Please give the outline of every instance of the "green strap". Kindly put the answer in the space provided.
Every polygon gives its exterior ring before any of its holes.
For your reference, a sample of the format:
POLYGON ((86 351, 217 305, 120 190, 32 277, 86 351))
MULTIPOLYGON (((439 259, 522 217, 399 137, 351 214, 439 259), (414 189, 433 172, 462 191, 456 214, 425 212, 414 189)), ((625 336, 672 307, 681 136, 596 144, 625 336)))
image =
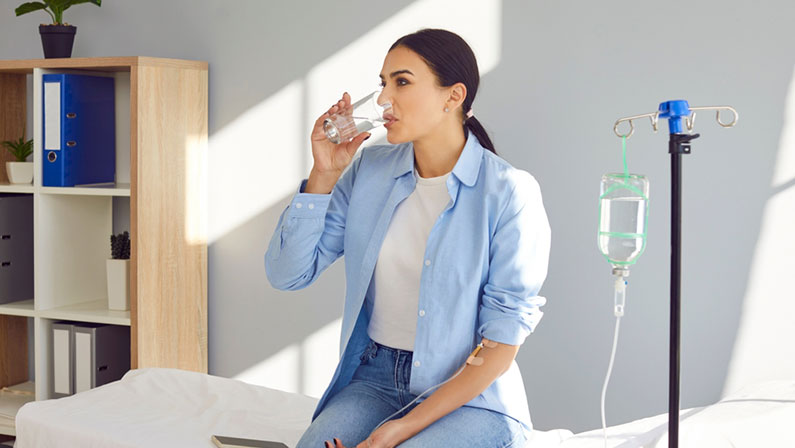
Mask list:
POLYGON ((599 235, 604 236, 608 236, 622 238, 630 238, 628 239, 637 238, 645 238, 646 234, 644 233, 639 234, 637 233, 612 232, 599 231, 599 235))
POLYGON ((623 160, 624 172, 625 184, 629 178, 627 161, 626 140, 626 135, 622 136, 622 146, 623 160))
POLYGON ((648 199, 643 192, 638 188, 630 184, 625 180, 625 184, 616 184, 610 187, 600 196, 600 200, 610 193, 618 189, 626 189, 631 191, 637 194, 646 201, 648 199))

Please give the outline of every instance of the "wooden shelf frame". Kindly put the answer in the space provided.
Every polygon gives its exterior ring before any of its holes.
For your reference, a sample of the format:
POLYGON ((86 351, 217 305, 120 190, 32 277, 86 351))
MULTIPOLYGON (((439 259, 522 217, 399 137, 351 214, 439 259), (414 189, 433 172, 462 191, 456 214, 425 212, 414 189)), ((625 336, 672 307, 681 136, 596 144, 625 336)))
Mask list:
MULTIPOLYGON (((206 199, 198 196, 205 191, 206 173, 196 172, 195 167, 206 166, 208 134, 208 66, 207 62, 137 56, 88 58, 0 60, 0 140, 16 139, 27 124, 28 76, 33 78, 33 123, 34 137, 34 180, 33 185, 10 185, 5 175, 4 163, 8 158, 0 154, 0 193, 27 193, 34 197, 34 253, 36 292, 34 298, 0 306, 0 319, 33 318, 36 400, 52 398, 49 367, 52 351, 51 325, 57 319, 127 325, 131 328, 131 368, 166 367, 207 373, 207 255, 206 236, 193 234, 192 229, 206 229, 206 199), (125 151, 117 165, 117 185, 108 187, 55 188, 41 186, 41 144, 34 135, 41 135, 41 75, 54 72, 96 74, 116 77, 117 98, 130 103, 120 103, 124 114, 117 114, 117 154, 120 146, 129 146, 129 161, 125 151), (66 219, 71 230, 86 228, 81 242, 99 250, 99 242, 86 235, 96 232, 109 252, 108 237, 112 225, 114 197, 130 198, 129 224, 131 237, 130 312, 109 311, 105 305, 106 292, 100 292, 97 265, 85 276, 94 284, 65 291, 52 287, 53 277, 64 278, 79 270, 75 267, 62 267, 46 261, 60 242, 53 233, 64 236, 51 222, 70 207, 76 206, 82 211, 66 219)), ((18 341, 0 342, 0 351, 18 341)))

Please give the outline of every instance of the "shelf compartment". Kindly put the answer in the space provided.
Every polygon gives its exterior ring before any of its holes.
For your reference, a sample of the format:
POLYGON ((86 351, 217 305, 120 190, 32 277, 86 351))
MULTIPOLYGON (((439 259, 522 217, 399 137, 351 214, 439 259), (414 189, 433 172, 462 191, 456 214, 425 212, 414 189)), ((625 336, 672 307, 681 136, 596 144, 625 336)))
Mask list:
POLYGON ((65 320, 126 326, 130 326, 130 311, 121 311, 109 310, 107 307, 107 299, 72 304, 46 310, 40 310, 37 312, 39 317, 55 320, 65 320))
POLYGON ((19 301, 2 304, 0 304, 0 315, 16 316, 33 317, 35 316, 34 303, 33 299, 28 300, 19 301))
POLYGON ((107 297, 106 272, 106 261, 110 256, 110 236, 112 232, 112 198, 100 196, 46 195, 38 195, 36 208, 38 215, 35 231, 35 281, 36 309, 41 310, 52 309, 107 297))
POLYGON ((0 388, 6 386, 18 384, 23 382, 29 380, 28 355, 29 357, 28 342, 28 318, 23 316, 18 316, 0 315, 0 388))
MULTIPOLYGON (((18 133, 26 130, 27 102, 27 76, 23 73, 17 73, 0 71, 0 108, 2 119, 0 123, 0 141, 16 141, 23 136, 18 133)), ((6 161, 16 161, 11 153, 0 147, 0 184, 3 192, 32 192, 30 191, 17 191, 18 186, 13 186, 9 184, 6 171, 6 161), (8 188, 14 191, 6 190, 8 188)), ((26 140, 32 139, 31 135, 25 135, 26 140)))

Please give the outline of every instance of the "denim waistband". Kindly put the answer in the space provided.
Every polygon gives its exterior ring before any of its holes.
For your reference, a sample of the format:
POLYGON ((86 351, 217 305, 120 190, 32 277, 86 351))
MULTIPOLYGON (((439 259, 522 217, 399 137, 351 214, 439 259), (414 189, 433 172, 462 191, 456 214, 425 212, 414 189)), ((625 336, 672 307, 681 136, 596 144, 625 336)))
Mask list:
POLYGON ((412 355, 413 353, 412 351, 395 348, 381 344, 371 339, 369 340, 380 350, 386 350, 391 352, 397 355, 403 354, 408 355, 412 355))

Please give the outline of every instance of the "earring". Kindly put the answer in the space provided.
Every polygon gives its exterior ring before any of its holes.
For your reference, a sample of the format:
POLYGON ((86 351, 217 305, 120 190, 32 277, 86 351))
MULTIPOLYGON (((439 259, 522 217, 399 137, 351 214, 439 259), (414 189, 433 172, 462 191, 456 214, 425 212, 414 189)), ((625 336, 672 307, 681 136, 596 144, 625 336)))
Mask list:
POLYGON ((444 112, 449 112, 449 108, 447 107, 445 107, 444 110, 444 112))

